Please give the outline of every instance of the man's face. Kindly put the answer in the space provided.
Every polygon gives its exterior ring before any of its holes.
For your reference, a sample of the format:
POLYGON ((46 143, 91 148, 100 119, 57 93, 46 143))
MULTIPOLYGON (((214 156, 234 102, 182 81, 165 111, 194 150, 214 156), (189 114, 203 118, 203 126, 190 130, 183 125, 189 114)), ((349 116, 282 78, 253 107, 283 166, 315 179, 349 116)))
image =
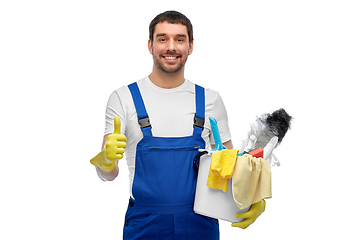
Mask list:
POLYGON ((193 43, 190 44, 186 26, 181 24, 172 24, 167 22, 163 22, 156 25, 153 39, 152 43, 149 39, 148 45, 150 53, 153 55, 154 63, 158 69, 165 73, 172 74, 182 70, 187 60, 187 57, 192 53, 193 47, 193 43))

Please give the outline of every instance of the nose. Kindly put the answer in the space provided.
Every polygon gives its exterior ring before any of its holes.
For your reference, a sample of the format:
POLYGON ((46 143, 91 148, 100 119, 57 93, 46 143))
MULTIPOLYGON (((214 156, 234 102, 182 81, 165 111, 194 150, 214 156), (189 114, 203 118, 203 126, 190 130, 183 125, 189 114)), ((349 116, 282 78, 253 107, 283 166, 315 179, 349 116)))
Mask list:
POLYGON ((170 51, 176 51, 176 44, 174 39, 170 39, 166 42, 168 43, 167 45, 167 49, 165 50, 170 51))

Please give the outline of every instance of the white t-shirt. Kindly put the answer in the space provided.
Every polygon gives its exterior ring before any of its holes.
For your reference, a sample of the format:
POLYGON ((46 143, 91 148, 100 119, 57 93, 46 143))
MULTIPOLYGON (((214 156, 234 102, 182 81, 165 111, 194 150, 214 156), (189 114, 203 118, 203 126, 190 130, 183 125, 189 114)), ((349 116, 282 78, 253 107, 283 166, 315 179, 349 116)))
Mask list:
MULTIPOLYGON (((152 83, 147 76, 137 82, 149 117, 152 128, 152 133, 154 137, 178 137, 191 136, 193 132, 194 115, 196 110, 195 103, 195 84, 187 80, 179 87, 171 89, 164 89, 159 87, 152 83)), ((118 89, 111 94, 106 109, 106 118, 105 131, 104 135, 114 132, 113 120, 116 115, 120 117, 121 123, 121 133, 127 137, 127 145, 125 154, 130 174, 130 194, 135 171, 135 162, 136 146, 143 136, 139 125, 136 111, 130 91, 126 85, 118 89)), ((210 89, 205 89, 205 124, 202 136, 206 144, 207 149, 210 149, 210 144, 214 143, 211 132, 211 127, 208 117, 214 117, 217 121, 222 142, 228 142, 231 138, 228 123, 227 113, 219 93, 210 89)))

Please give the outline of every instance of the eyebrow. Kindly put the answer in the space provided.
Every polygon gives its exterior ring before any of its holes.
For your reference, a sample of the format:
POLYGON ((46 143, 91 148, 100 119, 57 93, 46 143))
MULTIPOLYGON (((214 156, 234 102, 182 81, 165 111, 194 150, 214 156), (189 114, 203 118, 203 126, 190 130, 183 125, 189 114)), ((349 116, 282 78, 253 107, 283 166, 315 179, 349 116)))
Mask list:
MULTIPOLYGON (((156 37, 160 37, 168 35, 165 33, 160 33, 156 35, 156 37)), ((184 34, 177 34, 176 37, 182 37, 186 38, 188 36, 184 34)))

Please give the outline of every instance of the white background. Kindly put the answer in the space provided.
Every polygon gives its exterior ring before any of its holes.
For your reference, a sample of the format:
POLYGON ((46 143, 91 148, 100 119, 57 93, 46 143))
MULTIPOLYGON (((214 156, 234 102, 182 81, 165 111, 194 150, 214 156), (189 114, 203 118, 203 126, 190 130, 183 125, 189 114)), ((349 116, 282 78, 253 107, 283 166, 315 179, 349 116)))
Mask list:
POLYGON ((115 181, 103 183, 97 176, 89 160, 100 151, 105 121, 105 107, 111 91, 148 75, 152 67, 152 57, 147 50, 148 24, 158 13, 173 9, 180 11, 189 17, 194 27, 194 52, 189 58, 185 73, 188 79, 199 84, 219 91, 227 107, 234 146, 239 146, 255 117, 282 107, 294 118, 292 127, 275 153, 282 163, 281 167, 273 169, 273 198, 268 200, 266 210, 255 223, 245 230, 231 227, 229 222, 220 221, 221 239, 319 239, 344 237, 348 239, 358 239, 359 206, 358 201, 359 166, 358 141, 359 130, 360 28, 360 9, 358 1, 341 0, 265 1, 114 1, 83 0, 41 1, 5 0, 0 2, 0 97, 1 111, 0 126, 1 146, 0 201, 0 239, 121 239, 124 215, 128 199, 128 173, 125 160, 120 162, 120 175, 115 181))

